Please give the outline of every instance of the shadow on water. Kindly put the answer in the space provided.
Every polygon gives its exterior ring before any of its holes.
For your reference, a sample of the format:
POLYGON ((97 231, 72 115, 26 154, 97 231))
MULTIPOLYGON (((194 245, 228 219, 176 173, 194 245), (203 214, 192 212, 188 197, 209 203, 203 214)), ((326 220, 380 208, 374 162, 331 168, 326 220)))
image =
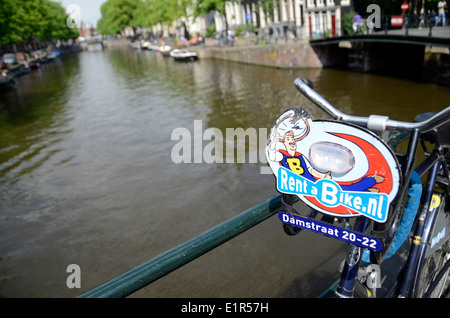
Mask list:
MULTIPOLYGON (((41 69, 34 70, 29 74, 15 78, 16 84, 16 88, 2 95, 0 101, 0 129, 4 126, 16 126, 38 119, 46 119, 57 114, 62 111, 62 107, 66 101, 66 93, 70 88, 77 73, 79 66, 79 61, 77 57, 69 56, 62 61, 59 59, 51 64, 43 64, 41 69), (64 72, 62 72, 62 63, 64 63, 64 72)), ((49 123, 52 123, 50 118, 49 123)))

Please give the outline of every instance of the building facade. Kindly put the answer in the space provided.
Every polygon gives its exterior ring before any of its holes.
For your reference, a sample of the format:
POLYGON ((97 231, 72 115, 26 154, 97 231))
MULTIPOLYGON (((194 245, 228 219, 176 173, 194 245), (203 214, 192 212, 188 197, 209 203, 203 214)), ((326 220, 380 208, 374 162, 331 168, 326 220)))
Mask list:
POLYGON ((266 14, 256 0, 245 0, 237 2, 227 2, 225 7, 226 13, 224 17, 217 14, 215 21, 217 31, 225 30, 225 25, 224 20, 226 17, 229 27, 234 28, 240 25, 251 23, 261 29, 268 29, 272 28, 279 37, 286 37, 301 39, 306 39, 327 36, 338 36, 342 34, 342 26, 343 14, 350 11, 352 7, 352 0, 273 0, 273 12, 266 14))
POLYGON ((170 26, 157 25, 153 28, 154 33, 162 32, 166 35, 176 33, 178 37, 183 35, 185 29, 191 34, 205 35, 207 27, 214 23, 218 33, 224 32, 228 29, 235 29, 239 26, 253 24, 259 31, 259 36, 281 39, 288 39, 307 40, 312 38, 338 36, 342 35, 343 15, 352 9, 353 0, 273 0, 271 12, 265 12, 259 0, 242 0, 240 1, 227 1, 225 5, 225 15, 221 15, 217 12, 212 12, 206 16, 193 19, 192 17, 179 19, 170 26))

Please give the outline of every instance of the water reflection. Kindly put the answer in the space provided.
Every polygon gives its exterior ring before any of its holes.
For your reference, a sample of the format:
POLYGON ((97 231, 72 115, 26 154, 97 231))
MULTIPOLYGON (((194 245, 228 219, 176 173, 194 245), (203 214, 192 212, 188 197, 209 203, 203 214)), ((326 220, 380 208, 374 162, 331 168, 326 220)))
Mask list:
MULTIPOLYGON (((3 95, 0 101, 0 131, 1 135, 0 144, 0 179, 10 184, 10 188, 19 183, 20 177, 30 175, 43 164, 62 150, 59 146, 60 142, 71 129, 65 125, 72 119, 67 109, 67 101, 72 97, 70 91, 73 87, 70 82, 76 77, 79 65, 77 59, 68 59, 63 68, 60 61, 56 61, 54 65, 49 65, 46 71, 39 69, 27 75, 16 79, 18 89, 3 95)), ((8 201, 3 191, 0 195, 0 206, 8 201)), ((29 191, 18 191, 25 193, 29 191)))

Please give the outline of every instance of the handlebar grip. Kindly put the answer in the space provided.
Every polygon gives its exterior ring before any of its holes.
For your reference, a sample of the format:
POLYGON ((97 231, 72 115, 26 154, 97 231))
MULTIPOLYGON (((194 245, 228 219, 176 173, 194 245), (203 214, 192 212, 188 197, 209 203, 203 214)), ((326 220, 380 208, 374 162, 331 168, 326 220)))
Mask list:
POLYGON ((307 78, 304 77, 299 80, 303 81, 306 84, 312 89, 314 89, 314 85, 312 81, 307 78))

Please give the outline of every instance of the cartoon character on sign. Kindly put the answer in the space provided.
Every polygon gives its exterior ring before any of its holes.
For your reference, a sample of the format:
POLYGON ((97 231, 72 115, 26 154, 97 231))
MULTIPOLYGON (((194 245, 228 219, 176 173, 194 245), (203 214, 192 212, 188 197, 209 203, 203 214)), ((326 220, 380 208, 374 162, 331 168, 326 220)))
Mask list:
MULTIPOLYGON (((280 163, 280 165, 312 181, 319 179, 332 179, 331 171, 322 172, 313 167, 306 157, 297 151, 297 143, 308 135, 310 128, 308 121, 301 117, 308 116, 305 110, 301 109, 294 109, 287 112, 286 116, 281 116, 281 120, 277 123, 276 128, 272 131, 272 135, 270 139, 270 145, 268 149, 268 156, 269 160, 280 163), (283 143, 285 149, 275 150, 278 142, 283 143), (280 131, 286 130, 284 134, 280 139, 280 131)), ((368 175, 353 183, 341 184, 342 190, 351 191, 364 191, 379 192, 378 188, 373 188, 373 186, 384 181, 385 177, 378 175, 368 175)))
MULTIPOLYGON (((296 138, 295 137, 293 130, 288 130, 280 139, 280 134, 276 131, 271 139, 268 156, 271 161, 276 161, 280 163, 280 165, 310 180, 323 179, 321 178, 331 179, 331 172, 323 173, 312 167, 308 160, 301 153, 297 152, 297 142, 308 134, 305 132, 302 137, 296 138), (277 142, 282 142, 286 149, 275 150, 277 142)), ((306 120, 304 124, 308 127, 306 120)))
MULTIPOLYGON (((399 174, 396 169, 397 165, 395 157, 392 165, 396 168, 392 169, 386 159, 391 153, 383 143, 374 135, 365 136, 370 133, 358 127, 330 121, 312 120, 308 112, 301 108, 295 108, 287 111, 280 116, 271 131, 267 148, 266 157, 273 172, 277 177, 279 168, 286 169, 316 184, 320 180, 331 180, 338 185, 343 198, 350 200, 352 192, 389 194, 389 202, 395 197, 398 185, 399 174)), ((320 210, 339 215, 352 215, 361 213, 352 208, 352 204, 345 206, 325 206, 312 194, 299 193, 298 196, 307 203, 320 210)))

